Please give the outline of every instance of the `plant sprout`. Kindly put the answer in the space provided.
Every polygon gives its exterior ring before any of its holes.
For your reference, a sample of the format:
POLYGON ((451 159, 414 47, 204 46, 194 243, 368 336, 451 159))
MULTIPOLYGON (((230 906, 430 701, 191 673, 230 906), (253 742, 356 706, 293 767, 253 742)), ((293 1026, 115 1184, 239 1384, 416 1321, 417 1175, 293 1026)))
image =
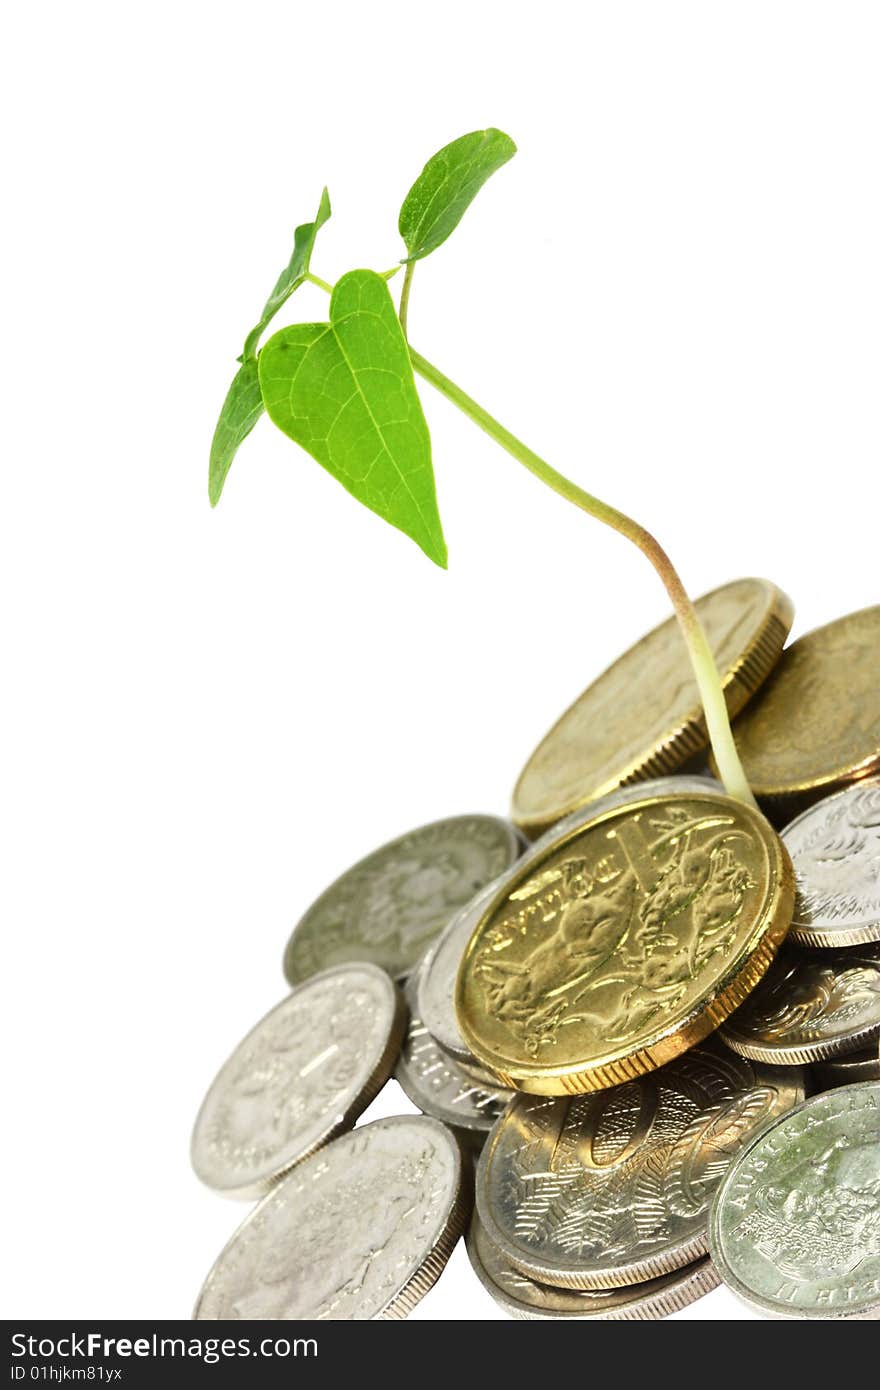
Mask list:
POLYGON ((331 285, 310 270, 317 232, 332 214, 326 188, 313 221, 297 227, 291 259, 280 275, 256 325, 246 336, 239 368, 224 402, 212 442, 209 475, 209 500, 216 505, 235 454, 263 412, 366 506, 411 537, 437 565, 446 568, 447 554, 437 503, 429 434, 413 373, 430 383, 524 467, 562 497, 632 541, 654 566, 672 603, 693 668, 719 773, 729 795, 754 805, 732 735, 726 702, 714 657, 695 608, 665 550, 643 525, 573 483, 527 446, 408 342, 407 317, 416 264, 439 248, 452 233, 483 184, 514 155, 517 146, 502 132, 492 128, 463 135, 432 156, 403 201, 398 226, 406 248, 399 306, 395 308, 388 282, 401 266, 381 274, 368 270, 353 270, 331 285), (320 287, 331 296, 327 322, 294 324, 278 331, 260 348, 261 337, 282 305, 306 281, 320 287))

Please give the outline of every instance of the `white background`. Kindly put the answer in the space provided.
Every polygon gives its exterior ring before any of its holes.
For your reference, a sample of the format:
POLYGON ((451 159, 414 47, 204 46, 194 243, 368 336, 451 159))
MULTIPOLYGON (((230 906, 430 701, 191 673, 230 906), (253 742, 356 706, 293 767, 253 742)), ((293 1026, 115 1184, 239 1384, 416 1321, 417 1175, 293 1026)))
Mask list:
MULTIPOLYGON (((209 437, 242 341, 326 181, 335 206, 313 264, 329 280, 358 264, 385 269, 398 259, 397 208, 428 154, 459 133, 491 123, 511 132, 521 151, 482 194, 451 241, 417 270, 410 316, 412 341, 560 468, 655 528, 695 593, 745 573, 771 576, 796 598, 798 631, 878 599, 876 571, 880 269, 880 16, 875 5, 847 3, 483 4, 98 3, 20 5, 7 23, 1 87, 7 138, 2 529, 5 1119, 6 1316, 187 1316, 206 1270, 244 1211, 201 1188, 188 1167, 188 1132, 204 1087, 235 1041, 284 991, 280 959, 290 924, 331 877, 388 836, 442 814, 504 809, 519 765, 552 718, 617 652, 667 613, 661 587, 640 555, 550 494, 424 387, 451 564, 445 575, 263 420, 240 454, 216 513, 205 497, 209 437)), ((415 1317, 497 1317, 459 1251, 415 1317)), ((724 1290, 683 1316, 746 1317, 724 1290)), ((288 319, 323 316, 323 296, 307 287, 289 305, 288 319)), ((411 1108, 390 1085, 371 1113, 411 1108)))

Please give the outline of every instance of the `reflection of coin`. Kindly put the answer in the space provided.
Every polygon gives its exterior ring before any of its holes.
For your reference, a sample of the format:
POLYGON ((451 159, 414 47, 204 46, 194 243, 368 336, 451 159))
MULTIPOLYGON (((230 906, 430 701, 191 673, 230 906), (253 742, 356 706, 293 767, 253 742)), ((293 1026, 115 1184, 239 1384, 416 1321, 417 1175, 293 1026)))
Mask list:
POLYGON ((813 1089, 826 1090, 863 1081, 876 1080, 880 1081, 880 1053, 876 1044, 869 1048, 815 1065, 811 1069, 816 1085, 813 1089))
POLYGON ((653 1278, 686 1265, 707 1251, 708 1205, 734 1154, 768 1121, 804 1099, 804 1078, 800 1071, 756 1066, 715 1046, 695 1049, 655 1073, 594 1095, 551 1100, 520 1095, 490 1134, 479 1165, 476 1188, 477 1211, 489 1237, 515 1267, 542 1283, 575 1288, 615 1288, 653 1278))
POLYGON ((783 846, 764 818, 752 808, 720 795, 680 793, 639 801, 608 811, 546 843, 540 853, 516 868, 484 911, 465 952, 456 983, 456 1010, 464 1042, 504 1085, 538 1094, 557 1095, 604 1088, 657 1068, 703 1038, 738 1005, 764 973, 790 923, 794 892, 791 866, 783 846))
POLYGON ((389 1078, 400 1045, 405 1015, 401 996, 388 976, 372 964, 351 964, 334 968, 312 978, 264 1017, 239 1045, 213 1081, 197 1117, 192 1140, 192 1163, 200 1179, 231 1196, 259 1196, 284 1172, 355 1121, 389 1078))
POLYGON ((880 945, 818 952, 786 948, 744 1004, 721 1026, 720 1035, 726 1044, 739 1054, 762 1061, 789 1064, 818 1061, 853 1052, 880 1036, 880 945))
POLYGON ((222 1252, 203 1286, 194 1316, 199 1319, 301 1319, 362 1320, 404 1317, 437 1279, 464 1225, 461 1154, 452 1133, 436 1120, 420 1115, 378 1120, 341 1137, 292 1170, 251 1213, 222 1252))
POLYGON ((713 1259, 723 1280, 747 1303, 777 1315, 800 1317, 877 1317, 880 1306, 880 1082, 843 1087, 814 1097, 768 1126, 734 1161, 719 1191, 710 1216, 710 1246, 713 1259))
POLYGON ((325 967, 346 960, 370 960, 397 977, 405 976, 459 909, 514 861, 519 851, 519 839, 509 823, 494 816, 472 815, 431 823, 386 844, 349 869, 316 900, 294 929, 285 953, 284 968, 287 978, 295 984, 325 967))
MULTIPOLYGON (((622 784, 669 773, 707 746, 708 738, 700 700, 683 639, 674 617, 649 633, 605 671, 562 716, 531 755, 513 793, 513 819, 532 837, 571 811, 622 784)), ((731 714, 737 713, 768 674, 778 658, 791 625, 793 610, 789 599, 769 581, 744 578, 697 599, 696 607, 715 655, 731 714)))
POLYGON ((796 877, 796 905, 790 937, 799 944, 813 946, 845 946, 880 941, 880 778, 860 782, 808 809, 786 827, 781 835, 791 855, 796 877))
POLYGON ((705 1257, 689 1266, 639 1284, 617 1289, 589 1290, 551 1287, 535 1281, 512 1265, 488 1237, 478 1216, 474 1215, 467 1237, 467 1249, 474 1271, 493 1299, 513 1317, 520 1319, 585 1318, 611 1320, 656 1320, 680 1310, 718 1285, 720 1281, 709 1259, 705 1257))
POLYGON ((801 807, 857 779, 880 771, 880 605, 849 615, 804 635, 787 649, 763 689, 735 723, 734 732, 746 774, 755 794, 779 815, 791 816, 801 807))
POLYGON ((464 952, 485 908, 510 875, 540 854, 546 843, 550 843, 561 834, 585 823, 606 810, 634 801, 675 791, 683 791, 723 795, 723 787, 711 778, 695 776, 669 776, 633 786, 620 788, 568 817, 532 844, 516 864, 462 909, 429 953, 418 976, 418 1011, 434 1038, 449 1055, 474 1072, 475 1060, 462 1038, 455 1011, 454 998, 455 981, 464 952))
MULTIPOLYGON (((414 1010, 410 1018, 401 1053, 394 1075, 409 1098, 424 1112, 458 1129, 476 1131, 482 1135, 489 1131, 514 1093, 492 1086, 486 1086, 473 1079, 450 1057, 443 1052, 414 1010)), ((415 990, 408 986, 405 994, 412 1010, 416 1007, 415 990)))

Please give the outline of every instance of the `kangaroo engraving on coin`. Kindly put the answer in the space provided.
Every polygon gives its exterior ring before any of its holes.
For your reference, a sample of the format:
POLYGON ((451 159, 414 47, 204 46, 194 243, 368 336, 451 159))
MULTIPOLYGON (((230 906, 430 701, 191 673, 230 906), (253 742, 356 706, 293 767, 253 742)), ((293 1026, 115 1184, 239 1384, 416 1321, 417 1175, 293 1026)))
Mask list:
POLYGON ((506 877, 501 892, 489 903, 468 944, 456 984, 456 1011, 466 1046, 506 1085, 538 1094, 566 1094, 612 1085, 659 1066, 708 1034, 764 973, 790 923, 794 888, 790 862, 779 840, 759 813, 726 797, 682 793, 636 802, 607 812, 555 839, 506 877))
POLYGON ((707 1256, 681 1269, 641 1283, 616 1289, 590 1290, 553 1287, 534 1280, 510 1263, 488 1237, 479 1219, 475 1214, 466 1238, 468 1253, 475 1273, 495 1301, 513 1317, 519 1319, 592 1318, 603 1320, 656 1320, 680 1310, 717 1286, 720 1280, 707 1256))
POLYGON ((757 1130, 804 1098, 804 1077, 799 1070, 756 1066, 714 1045, 694 1049, 654 1074, 597 1094, 554 1100, 520 1096, 511 1105, 488 1139, 477 1172, 476 1205, 488 1236, 511 1263, 541 1283, 578 1288, 613 1288, 640 1282, 686 1265, 706 1252, 709 1204, 732 1159, 757 1130))
POLYGON ((792 859, 796 878, 795 912, 790 935, 793 941, 808 946, 846 946, 880 941, 880 779, 863 780, 806 810, 781 832, 792 859))
POLYGON ((195 1308, 196 1319, 368 1320, 404 1317, 437 1279, 463 1227, 462 1160, 454 1135, 438 1121, 422 1115, 382 1119, 343 1135, 296 1167, 267 1195, 235 1233, 210 1272, 195 1308))
POLYGON ((389 1077, 400 1045, 405 1018, 402 999, 390 978, 374 965, 353 963, 331 969, 309 980, 263 1018, 235 1050, 210 1086, 195 1123, 191 1150, 194 1169, 206 1184, 231 1196, 260 1196, 280 1174, 355 1121, 389 1077))
POLYGON ((813 1097, 766 1129, 749 1143, 731 1167, 719 1191, 711 1214, 710 1237, 712 1256, 724 1281, 746 1302, 766 1312, 795 1317, 877 1317, 880 1312, 880 1082, 868 1082, 832 1090, 813 1097))
POLYGON ((880 1037, 880 945, 835 950, 811 951, 787 946, 747 1000, 721 1025, 720 1038, 739 1054, 767 1062, 781 1064, 819 1061, 853 1052, 880 1037))
POLYGON ((285 951, 284 968, 287 979, 295 984, 327 966, 351 959, 372 961, 397 978, 406 976, 459 909, 517 858, 520 842, 511 824, 500 818, 483 814, 453 818, 425 825, 381 847, 349 869, 314 902, 293 931, 285 951))

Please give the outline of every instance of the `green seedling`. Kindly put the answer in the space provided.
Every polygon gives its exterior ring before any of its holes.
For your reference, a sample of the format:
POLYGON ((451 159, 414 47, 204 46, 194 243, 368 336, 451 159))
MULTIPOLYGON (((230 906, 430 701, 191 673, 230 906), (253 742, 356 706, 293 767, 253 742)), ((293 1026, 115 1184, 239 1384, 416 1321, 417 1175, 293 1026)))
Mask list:
POLYGON ((437 501, 429 433, 414 376, 429 382, 523 466, 562 497, 631 540, 654 566, 672 603, 692 663, 719 772, 729 795, 755 804, 733 740, 726 703, 713 654, 693 604, 666 552, 646 528, 569 480, 515 436, 408 342, 407 315, 416 264, 437 250, 453 232, 481 187, 517 152, 512 139, 496 129, 463 135, 431 157, 403 201, 398 225, 406 250, 399 305, 395 306, 388 283, 400 266, 382 274, 356 268, 331 285, 311 271, 311 258, 319 231, 331 214, 325 189, 314 221, 296 228, 293 254, 247 339, 217 424, 210 454, 209 498, 216 506, 235 454, 264 411, 276 426, 303 448, 363 504, 413 539, 432 561, 446 568, 447 552, 437 501), (278 331, 260 348, 261 337, 282 305, 306 281, 319 286, 331 296, 326 322, 293 324, 278 331))

